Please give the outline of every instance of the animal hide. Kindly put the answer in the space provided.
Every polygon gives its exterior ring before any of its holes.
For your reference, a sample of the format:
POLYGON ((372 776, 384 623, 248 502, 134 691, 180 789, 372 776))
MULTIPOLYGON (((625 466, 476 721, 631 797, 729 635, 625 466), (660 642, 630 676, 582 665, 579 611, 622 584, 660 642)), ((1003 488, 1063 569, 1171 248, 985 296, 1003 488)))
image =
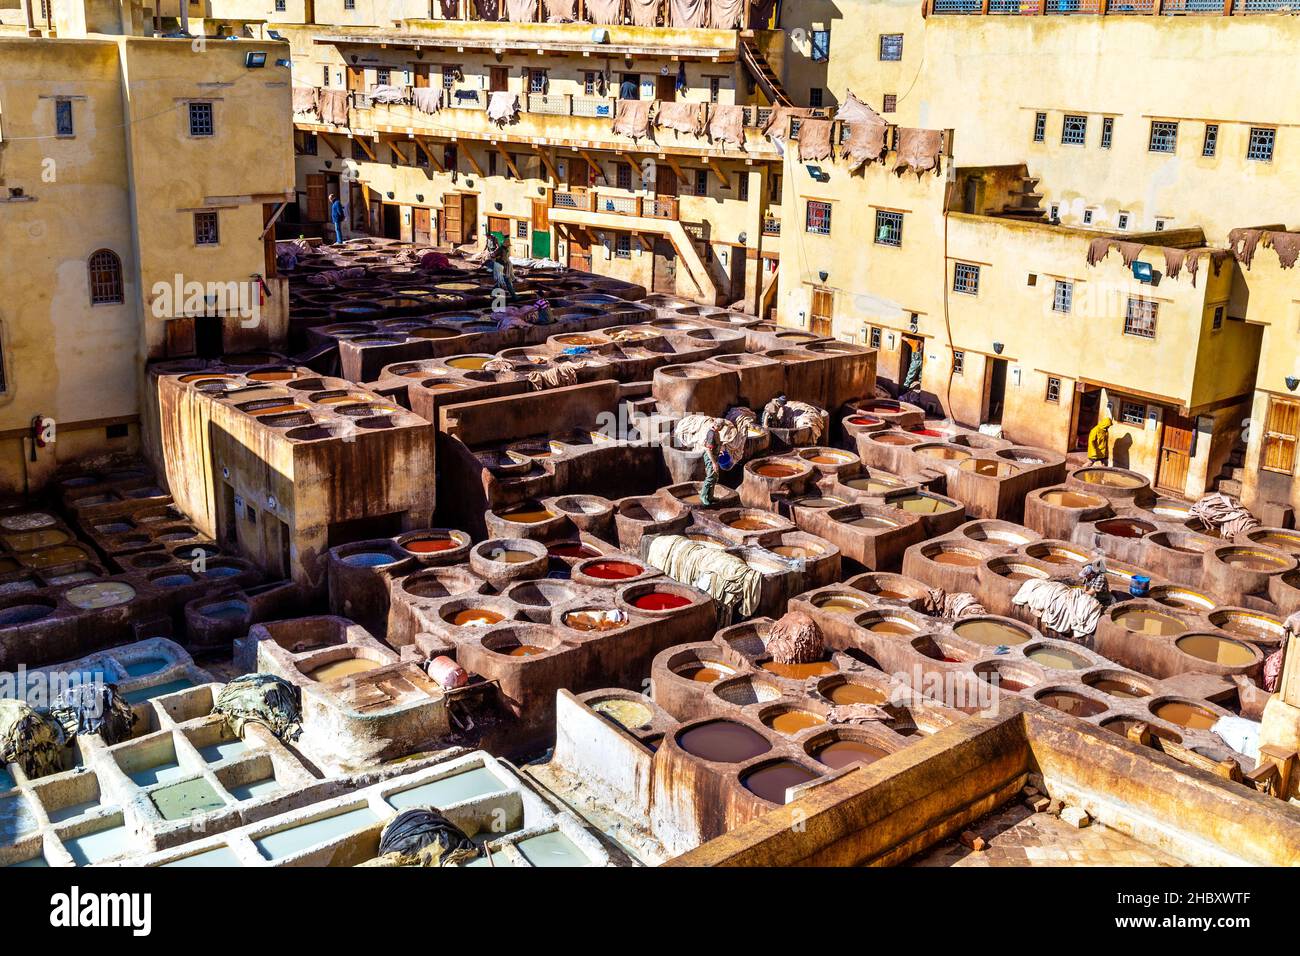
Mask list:
POLYGON ((893 171, 899 176, 910 169, 915 172, 919 178, 925 171, 932 170, 938 172, 940 151, 942 147, 942 131, 900 127, 896 163, 893 171))
POLYGON ((522 23, 528 23, 537 21, 538 7, 538 0, 506 0, 506 6, 508 18, 511 22, 522 23))
POLYGON ((656 127, 670 129, 683 133, 698 136, 703 134, 707 125, 707 105, 702 103, 678 102, 661 102, 656 120, 656 127))
POLYGON ((809 118, 804 120, 800 125, 798 141, 799 147, 799 157, 801 161, 812 161, 828 159, 832 155, 831 138, 833 125, 830 120, 809 118))
POLYGON ((709 137, 713 143, 730 143, 742 148, 745 142, 744 125, 744 107, 737 105, 723 105, 713 107, 709 125, 709 137))
POLYGON ((659 0, 628 0, 628 4, 631 20, 634 25, 654 27, 658 24, 660 4, 659 0))
POLYGON ((621 23, 621 9, 620 0, 587 0, 585 8, 588 19, 593 23, 610 25, 621 23))
POLYGON ((671 0, 672 26, 678 28, 703 28, 708 26, 709 14, 709 5, 708 0, 671 0))

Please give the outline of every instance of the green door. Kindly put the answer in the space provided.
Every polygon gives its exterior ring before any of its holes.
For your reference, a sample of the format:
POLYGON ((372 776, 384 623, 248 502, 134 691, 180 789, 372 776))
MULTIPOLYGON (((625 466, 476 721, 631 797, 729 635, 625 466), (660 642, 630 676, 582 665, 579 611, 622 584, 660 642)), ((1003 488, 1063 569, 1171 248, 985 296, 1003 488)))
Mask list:
POLYGON ((546 259, 550 258, 551 252, 551 235, 549 231, 543 230, 533 230, 532 235, 532 257, 538 259, 546 259))

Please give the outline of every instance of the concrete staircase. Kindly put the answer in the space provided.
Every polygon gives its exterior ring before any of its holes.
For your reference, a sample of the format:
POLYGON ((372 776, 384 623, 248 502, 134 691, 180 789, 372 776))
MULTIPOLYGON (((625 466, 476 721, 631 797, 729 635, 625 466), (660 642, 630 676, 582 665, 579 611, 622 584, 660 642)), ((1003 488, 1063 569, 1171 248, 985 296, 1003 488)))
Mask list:
POLYGON ((1047 215, 1040 205, 1043 195, 1036 191, 1039 179, 1026 174, 1023 178, 1020 190, 1013 190, 1010 194, 1015 201, 1003 205, 1000 216, 1025 221, 1045 221, 1047 215))
POLYGON ((1245 474, 1244 464, 1246 452, 1245 444, 1238 443, 1232 450, 1220 473, 1213 481, 1213 490, 1238 498, 1241 497, 1245 474))

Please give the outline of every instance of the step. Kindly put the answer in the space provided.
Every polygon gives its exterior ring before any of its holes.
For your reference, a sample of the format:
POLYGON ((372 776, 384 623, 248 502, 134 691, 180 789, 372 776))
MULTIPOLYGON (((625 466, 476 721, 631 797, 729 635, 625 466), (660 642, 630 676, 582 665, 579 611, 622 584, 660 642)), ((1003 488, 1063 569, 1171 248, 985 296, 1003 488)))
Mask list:
POLYGON ((1236 497, 1240 497, 1242 489, 1242 482, 1232 479, 1219 479, 1217 483, 1217 489, 1220 493, 1236 497))

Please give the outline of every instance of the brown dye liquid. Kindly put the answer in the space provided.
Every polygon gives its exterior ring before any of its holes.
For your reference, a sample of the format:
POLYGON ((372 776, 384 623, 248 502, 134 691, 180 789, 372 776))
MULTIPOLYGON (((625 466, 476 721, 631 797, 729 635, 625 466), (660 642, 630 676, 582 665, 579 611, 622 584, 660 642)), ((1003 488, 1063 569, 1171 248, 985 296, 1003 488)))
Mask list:
POLYGON ((934 497, 918 493, 918 494, 907 495, 892 499, 888 502, 891 506, 899 508, 909 513, 922 514, 936 514, 952 510, 955 506, 934 497))
POLYGON ((943 460, 962 460, 970 457, 970 453, 963 450, 940 447, 925 448, 918 449, 916 453, 923 456, 943 460))
POLYGON ((1144 483, 1141 479, 1115 472, 1097 470, 1095 471, 1084 471, 1076 476, 1081 480, 1088 483, 1123 489, 1139 488, 1144 483))
POLYGON ((774 553, 789 559, 797 559, 813 557, 821 553, 820 550, 815 550, 809 547, 786 545, 781 545, 771 548, 774 553))
POLYGON ((488 362, 492 360, 491 357, 479 356, 465 356, 467 357, 453 358, 446 363, 451 367, 469 370, 481 370, 488 362))
POLYGON ((758 466, 754 469, 755 473, 761 476, 769 478, 787 478, 799 474, 799 469, 792 466, 777 464, 767 464, 758 466))
POLYGON ((827 465, 837 465, 846 463, 851 460, 846 457, 821 454, 822 455, 810 456, 807 460, 813 463, 827 465))
POLYGON ((898 600, 910 600, 911 596, 899 591, 887 589, 881 589, 874 592, 879 598, 898 600))
POLYGON ((452 623, 457 626, 489 626, 500 622, 505 619, 503 614, 490 610, 481 608, 473 608, 460 611, 453 618, 452 623))
POLYGON ((520 644, 513 647, 506 652, 508 656, 517 657, 523 657, 540 655, 546 652, 548 649, 538 645, 526 644, 520 644))
POLYGON ((1230 633, 1252 640, 1277 636, 1277 623, 1265 618, 1254 618, 1240 614, 1227 614, 1217 626, 1230 633))
POLYGON ((748 531, 757 531, 770 530, 773 526, 765 520, 754 517, 740 517, 728 522, 729 526, 737 530, 748 531))
POLYGON ((1192 729, 1209 730, 1219 719, 1218 715, 1199 706, 1179 701, 1169 701, 1156 708, 1154 712, 1157 717, 1174 724, 1192 729))
POLYGON ((1116 697, 1132 699, 1146 696, 1142 690, 1136 686, 1116 679, 1104 678, 1092 682, 1090 686, 1103 693, 1116 697))
MULTIPOLYGON (((277 405, 259 408, 249 413, 257 416, 261 416, 273 414, 277 414, 304 410, 306 406, 296 403, 286 403, 277 405)), ((350 396, 348 400, 352 400, 350 396)))
POLYGON ((944 550, 931 555, 930 558, 937 563, 955 566, 972 567, 979 565, 983 560, 981 556, 965 552, 944 550))
POLYGON ((1127 538, 1140 538, 1154 530, 1154 526, 1140 521, 1116 518, 1097 522, 1096 529, 1104 533, 1127 538))
POLYGON ((807 497, 798 499, 793 503, 798 506, 819 509, 827 509, 847 504, 844 500, 835 498, 823 497, 807 497))
POLYGON ((781 712, 765 720, 765 724, 780 733, 788 735, 792 735, 808 728, 825 724, 825 720, 817 715, 805 711, 791 710, 781 712))
POLYGON ((1259 544, 1291 551, 1300 551, 1300 536, 1275 532, 1271 532, 1259 536, 1255 539, 1259 544))
POLYGON ((576 611, 565 614, 564 623, 571 628, 576 630, 593 632, 600 631, 609 631, 623 627, 627 622, 626 618, 620 619, 612 619, 598 612, 584 611, 576 611))
POLYGON ((296 372, 288 370, 250 372, 247 377, 252 380, 269 382, 276 381, 286 381, 296 377, 296 372))
POLYGON ((989 671, 985 672, 976 672, 976 676, 986 683, 1011 692, 1019 692, 1025 690, 1030 684, 1009 677, 997 671, 989 671))
POLYGON ((863 515, 843 522, 851 526, 872 529, 889 529, 896 528, 898 524, 883 518, 871 515, 863 515))
POLYGON ((1040 702, 1068 714, 1080 717, 1088 717, 1101 713, 1107 709, 1105 705, 1069 691, 1054 691, 1042 695, 1037 698, 1040 702))
POLYGON ((38 530, 3 535, 3 543, 13 551, 27 551, 52 546, 69 540, 69 535, 65 532, 55 529, 38 530))
POLYGON ((702 662, 697 662, 686 665, 674 672, 679 676, 702 683, 711 683, 720 679, 725 676, 730 676, 733 672, 702 662))
POLYGON ((887 433, 872 436, 873 440, 877 441, 884 444, 899 446, 919 444, 919 439, 899 434, 887 433))
POLYGON ((1086 508, 1093 508, 1103 506, 1106 502, 1102 499, 1093 496, 1071 491, 1055 490, 1043 494, 1042 499, 1046 502, 1060 507, 1081 509, 1086 508))
POLYGON ((312 679, 319 682, 326 682, 367 672, 383 666, 379 663, 362 658, 345 658, 340 660, 332 661, 313 669, 309 674, 312 679))
POLYGON ((1049 563, 1057 564, 1085 563, 1086 559, 1082 556, 1068 551, 1057 549, 1049 549, 1040 554, 1033 554, 1032 557, 1049 563))
POLYGON ((49 548, 25 553, 20 559, 29 567, 40 569, 54 567, 58 565, 72 563, 89 559, 89 555, 79 547, 69 545, 49 548))
POLYGON ((1029 652, 1028 658, 1041 665, 1058 670, 1070 670, 1081 669, 1088 666, 1088 662, 1076 655, 1057 649, 1044 647, 1029 652))
POLYGON ((529 507, 508 512, 502 515, 506 520, 519 523, 534 523, 544 521, 555 517, 554 513, 547 509, 539 507, 529 507))
POLYGON ((678 736, 678 743, 684 751, 705 760, 728 763, 737 763, 768 752, 772 747, 763 736, 753 729, 730 721, 717 720, 690 729, 678 736))
POLYGON ((1186 626, 1178 619, 1152 611, 1144 610, 1125 611, 1115 618, 1116 622, 1129 631, 1150 635, 1163 636, 1180 633, 1186 630, 1186 626))
POLYGON ((883 619, 868 624, 867 629, 875 633, 895 635, 911 635, 916 633, 916 629, 907 624, 895 620, 887 619, 883 619))
POLYGON ((783 664, 772 661, 762 663, 762 669, 777 676, 800 681, 837 672, 835 664, 829 661, 819 661, 810 663, 790 664, 783 664))
POLYGON ((833 613, 856 614, 867 609, 866 603, 857 599, 845 596, 839 596, 830 598, 816 605, 821 610, 833 613))
POLYGON ((962 622, 954 625, 953 631, 960 636, 984 646, 995 647, 1001 645, 1015 646, 1025 643, 1030 639, 1025 633, 1012 626, 995 621, 975 620, 962 622))
POLYGON ((1249 647, 1241 643, 1212 635, 1188 635, 1177 639, 1176 644, 1179 650, 1201 660, 1227 666, 1241 666, 1253 663, 1254 657, 1249 647))
POLYGON ((786 803, 786 792, 788 788, 817 779, 816 774, 791 761, 779 761, 746 774, 741 779, 742 785, 759 797, 773 803, 782 804, 786 803))
POLYGON ((844 706, 855 704, 883 704, 887 699, 886 695, 873 687, 846 682, 831 688, 827 695, 834 704, 844 706))
POLYGON ((1287 562, 1279 558, 1261 552, 1239 551, 1233 551, 1222 555, 1222 560, 1227 564, 1247 570, 1261 572, 1275 572, 1287 566, 1287 562))
POLYGON ((837 770, 855 764, 869 764, 888 755, 887 751, 870 743, 848 740, 836 740, 815 751, 814 756, 820 763, 837 770))
POLYGON ((511 564, 528 562, 539 557, 527 551, 512 549, 493 549, 486 554, 489 560, 497 561, 511 564))

